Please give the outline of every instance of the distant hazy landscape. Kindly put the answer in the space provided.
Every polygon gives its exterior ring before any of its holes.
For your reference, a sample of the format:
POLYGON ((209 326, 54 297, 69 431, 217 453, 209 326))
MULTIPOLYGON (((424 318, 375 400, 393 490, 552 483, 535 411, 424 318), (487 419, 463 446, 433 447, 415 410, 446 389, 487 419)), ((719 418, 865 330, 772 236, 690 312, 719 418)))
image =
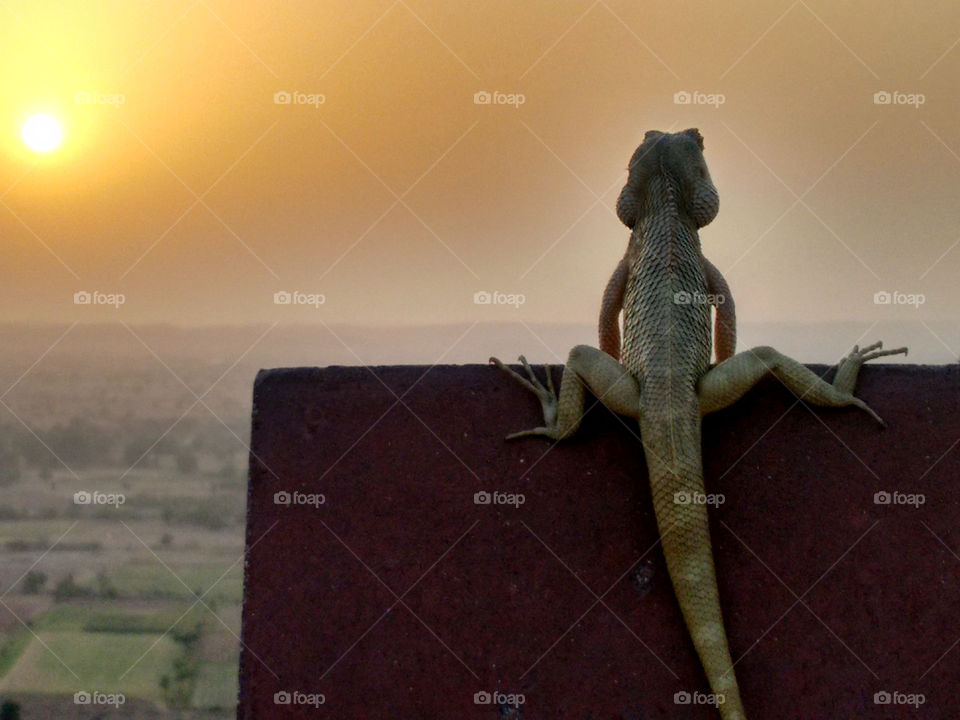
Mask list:
MULTIPOLYGON (((24 718, 89 717, 94 708, 74 701, 77 692, 124 696, 120 711, 101 700, 95 711, 127 717, 227 718, 235 714, 243 571, 243 544, 250 377, 225 377, 214 415, 200 403, 184 415, 195 399, 149 352, 140 362, 120 343, 74 327, 28 374, 17 380, 66 328, 58 328, 54 338, 24 329, 3 333, 3 418, 0 422, 0 585, 0 688, 4 701, 18 704, 24 718)), ((187 385, 210 387, 205 370, 220 367, 217 360, 163 347, 167 360, 187 385)))

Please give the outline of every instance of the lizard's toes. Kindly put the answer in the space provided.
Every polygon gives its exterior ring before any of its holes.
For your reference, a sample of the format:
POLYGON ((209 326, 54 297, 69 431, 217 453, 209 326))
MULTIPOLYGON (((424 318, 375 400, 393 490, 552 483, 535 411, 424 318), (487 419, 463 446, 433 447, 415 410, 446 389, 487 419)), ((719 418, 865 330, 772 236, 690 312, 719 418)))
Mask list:
POLYGON ((512 433, 506 436, 505 440, 512 440, 525 437, 536 436, 543 436, 555 439, 555 432, 546 427, 538 427, 527 430, 512 433))
POLYGON ((535 377, 532 382, 511 368, 507 366, 495 357, 490 357, 490 363, 499 369, 507 373, 509 377, 535 394, 541 397, 542 391, 535 377))
POLYGON ((862 356, 862 360, 865 362, 879 357, 895 355, 901 354, 906 355, 908 354, 908 348, 904 347, 895 349, 878 351, 867 353, 862 356))
POLYGON ((851 404, 865 411, 879 423, 882 428, 886 428, 886 423, 875 411, 864 402, 858 398, 853 397, 851 404))

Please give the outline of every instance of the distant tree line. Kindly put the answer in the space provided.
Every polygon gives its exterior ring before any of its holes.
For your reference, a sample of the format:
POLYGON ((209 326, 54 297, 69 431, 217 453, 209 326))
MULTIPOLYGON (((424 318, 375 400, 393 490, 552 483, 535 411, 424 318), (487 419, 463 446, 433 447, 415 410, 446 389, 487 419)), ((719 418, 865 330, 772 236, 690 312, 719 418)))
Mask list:
POLYGON ((211 458, 216 466, 211 473, 226 478, 236 478, 241 470, 237 466, 236 457, 242 446, 236 437, 249 438, 248 422, 234 422, 229 430, 215 418, 187 418, 174 425, 174 420, 132 419, 119 426, 112 426, 77 416, 43 429, 27 428, 19 423, 0 423, 0 486, 12 484, 20 480, 26 468, 38 469, 42 477, 49 477, 63 463, 76 470, 94 467, 114 467, 163 468, 183 474, 198 473, 201 458, 211 458))

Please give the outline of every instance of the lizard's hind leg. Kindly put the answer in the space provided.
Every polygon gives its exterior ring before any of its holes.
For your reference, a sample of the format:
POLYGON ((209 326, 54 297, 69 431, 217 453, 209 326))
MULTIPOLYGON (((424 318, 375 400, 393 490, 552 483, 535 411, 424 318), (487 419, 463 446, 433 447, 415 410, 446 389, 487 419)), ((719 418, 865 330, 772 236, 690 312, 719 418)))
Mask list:
POLYGON ((907 353, 907 348, 880 350, 882 342, 861 349, 857 346, 840 364, 832 384, 823 380, 805 366, 770 347, 763 346, 738 354, 714 367, 700 379, 698 393, 702 415, 727 407, 741 397, 768 373, 772 373, 800 398, 814 405, 834 407, 855 406, 865 411, 883 425, 882 419, 866 403, 852 395, 862 363, 883 356, 907 353))
POLYGON ((639 419, 640 397, 640 386, 637 380, 621 365, 606 353, 590 346, 580 345, 572 348, 565 366, 558 396, 554 387, 549 366, 546 370, 547 386, 540 382, 523 355, 519 358, 526 372, 526 377, 506 366, 498 358, 490 358, 491 363, 509 374, 512 378, 539 397, 543 411, 544 426, 511 434, 507 439, 536 435, 544 436, 558 440, 568 438, 577 431, 584 413, 585 391, 588 387, 599 401, 616 413, 639 419))

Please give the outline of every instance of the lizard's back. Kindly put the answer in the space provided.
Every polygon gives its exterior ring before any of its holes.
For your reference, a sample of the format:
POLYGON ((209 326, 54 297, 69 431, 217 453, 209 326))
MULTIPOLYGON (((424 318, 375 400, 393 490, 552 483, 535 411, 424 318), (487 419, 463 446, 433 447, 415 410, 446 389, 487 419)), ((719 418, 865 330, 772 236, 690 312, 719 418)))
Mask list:
POLYGON ((695 392, 695 384, 708 367, 711 341, 710 308, 706 301, 706 279, 703 271, 698 237, 695 229, 660 216, 641 219, 636 231, 643 234, 641 249, 630 269, 624 301, 624 331, 623 364, 633 376, 656 388, 658 397, 669 391, 695 392))
POLYGON ((701 460, 700 420, 697 382, 708 369, 711 345, 711 322, 697 228, 711 221, 720 205, 702 157, 702 139, 695 130, 671 135, 649 134, 631 161, 630 176, 618 203, 618 215, 635 214, 634 232, 640 234, 640 251, 631 261, 624 300, 623 365, 640 383, 640 429, 648 468, 655 513, 670 577, 688 628, 714 692, 725 697, 719 708, 724 718, 744 718, 721 615, 710 541, 701 460))

